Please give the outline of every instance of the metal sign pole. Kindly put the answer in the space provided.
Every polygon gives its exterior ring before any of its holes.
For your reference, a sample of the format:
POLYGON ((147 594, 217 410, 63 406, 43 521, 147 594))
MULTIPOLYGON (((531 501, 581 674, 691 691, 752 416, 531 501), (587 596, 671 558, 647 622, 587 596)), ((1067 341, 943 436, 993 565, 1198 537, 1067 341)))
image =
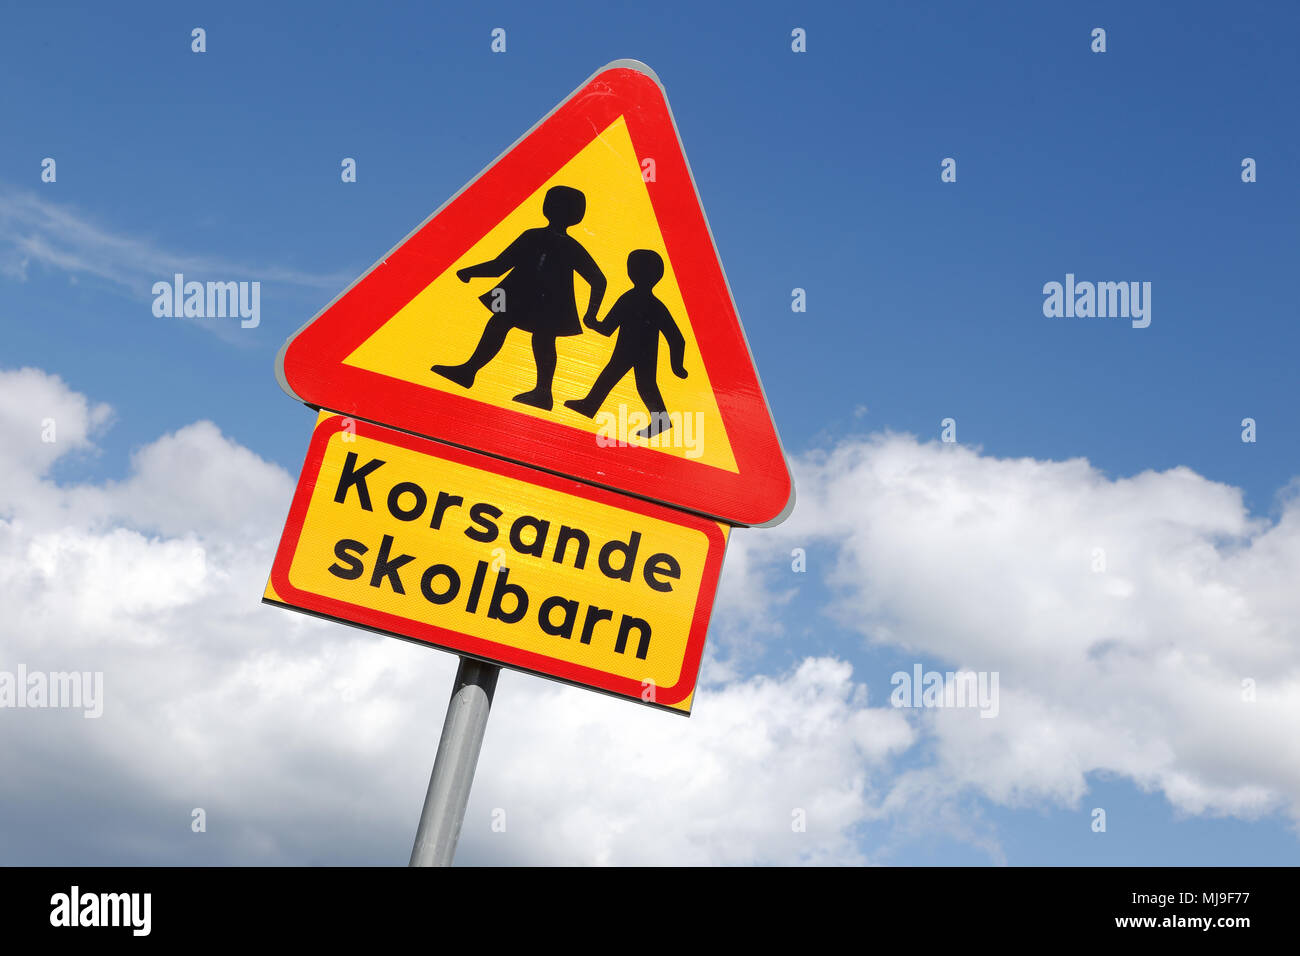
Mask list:
POLYGON ((490 708, 500 671, 499 666, 461 657, 409 865, 414 866, 451 866, 462 825, 490 708))

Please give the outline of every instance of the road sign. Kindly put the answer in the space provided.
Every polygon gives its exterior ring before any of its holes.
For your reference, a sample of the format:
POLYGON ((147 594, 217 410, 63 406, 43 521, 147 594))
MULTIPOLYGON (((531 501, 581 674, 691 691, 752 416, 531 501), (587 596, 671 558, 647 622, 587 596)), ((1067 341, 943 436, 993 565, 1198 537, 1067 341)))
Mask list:
POLYGON ((320 413, 263 600, 688 714, 729 528, 723 524, 412 435, 324 412, 320 413))
POLYGON ((283 389, 307 404, 445 441, 743 526, 781 520, 793 502, 788 469, 662 87, 644 63, 618 61, 599 71, 284 345, 277 361, 283 389))

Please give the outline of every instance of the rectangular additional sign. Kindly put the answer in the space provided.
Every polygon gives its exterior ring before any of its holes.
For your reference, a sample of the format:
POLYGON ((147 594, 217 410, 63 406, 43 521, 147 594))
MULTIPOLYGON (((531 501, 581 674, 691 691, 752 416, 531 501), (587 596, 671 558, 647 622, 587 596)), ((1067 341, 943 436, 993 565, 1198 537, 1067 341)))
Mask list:
POLYGON ((331 413, 319 417, 263 600, 665 708, 689 712, 729 526, 568 479, 331 413))

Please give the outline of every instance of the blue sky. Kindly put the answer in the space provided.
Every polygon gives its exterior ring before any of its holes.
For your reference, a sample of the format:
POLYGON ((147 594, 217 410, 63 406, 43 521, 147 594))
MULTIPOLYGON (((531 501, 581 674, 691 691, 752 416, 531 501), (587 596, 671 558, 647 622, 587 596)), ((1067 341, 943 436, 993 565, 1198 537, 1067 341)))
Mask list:
MULTIPOLYGON (((598 67, 623 56, 649 63, 664 83, 786 452, 795 457, 886 430, 936 440, 942 418, 956 418, 958 441, 996 459, 1087 460, 1108 480, 1181 466, 1242 491, 1251 515, 1277 520, 1281 490, 1300 472, 1295 274, 1300 241, 1300 135, 1294 118, 1300 9, 1272 3, 876 4, 621 5, 568 3, 475 5, 51 4, 7 11, 0 37, 0 256, 0 368, 39 367, 115 411, 96 454, 61 459, 54 474, 62 482, 106 482, 126 476, 132 452, 199 419, 296 477, 313 417, 275 384, 274 353, 285 339, 598 67), (154 318, 149 287, 176 257, 194 262, 193 277, 262 281, 262 323, 247 330, 154 318), (1081 280, 1151 282, 1152 324, 1139 330, 1122 320, 1044 318, 1042 286, 1069 273, 1081 280), (19 244, 35 236, 75 249, 98 267, 68 266, 19 244), (340 183, 339 161, 357 158, 358 182, 340 183), (507 30, 507 53, 489 52, 491 28, 507 30), (190 52, 192 27, 207 29, 207 53, 190 52), (807 30, 807 53, 790 51, 791 28, 807 30), (40 161, 57 160, 57 183, 40 182, 40 161), (807 313, 790 311, 792 288, 807 290, 807 313), (1258 182, 1241 182, 1242 158, 1257 160, 1258 182), (1241 442, 1242 418, 1257 420, 1258 442, 1241 442), (1106 29, 1107 52, 1090 52, 1092 28, 1106 29), (939 181, 944 157, 957 160, 957 182, 939 181), (62 231, 34 209, 70 215, 62 231)), ((1297 836, 1281 812, 1254 821, 1183 814, 1127 777, 1093 773, 1081 807, 970 798, 966 812, 991 822, 1007 863, 1294 863, 1297 836), (1109 806, 1110 836, 1092 840, 1086 809, 1109 806)), ((893 669, 954 664, 908 647, 873 645, 826 613, 842 585, 811 572, 782 611, 790 625, 744 666, 773 674, 814 653, 843 657, 881 701, 893 669)), ((988 863, 992 855, 948 833, 929 839, 866 823, 858 837, 892 863, 988 863)))

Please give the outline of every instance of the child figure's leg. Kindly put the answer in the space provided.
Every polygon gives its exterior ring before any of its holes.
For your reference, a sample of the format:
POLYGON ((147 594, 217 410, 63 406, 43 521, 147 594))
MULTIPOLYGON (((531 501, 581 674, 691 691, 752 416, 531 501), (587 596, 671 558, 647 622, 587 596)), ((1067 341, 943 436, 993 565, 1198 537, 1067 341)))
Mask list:
POLYGON ((439 365, 432 366, 431 370, 449 379, 466 388, 472 387, 476 375, 501 349, 513 324, 502 314, 495 314, 488 322, 478 344, 470 358, 459 366, 439 365))
POLYGON ((556 336, 539 333, 534 333, 532 339, 532 349, 537 371, 537 379, 535 387, 514 397, 515 401, 549 411, 553 406, 552 384, 557 362, 556 336))
POLYGON ((612 390, 629 370, 630 365, 612 358, 599 374, 588 393, 583 399, 567 400, 564 404, 569 408, 589 418, 594 417, 612 390))
POLYGON ((639 437, 650 438, 673 427, 656 380, 656 369, 654 361, 641 361, 635 367, 635 379, 638 392, 646 406, 650 417, 650 424, 636 433, 639 437))

